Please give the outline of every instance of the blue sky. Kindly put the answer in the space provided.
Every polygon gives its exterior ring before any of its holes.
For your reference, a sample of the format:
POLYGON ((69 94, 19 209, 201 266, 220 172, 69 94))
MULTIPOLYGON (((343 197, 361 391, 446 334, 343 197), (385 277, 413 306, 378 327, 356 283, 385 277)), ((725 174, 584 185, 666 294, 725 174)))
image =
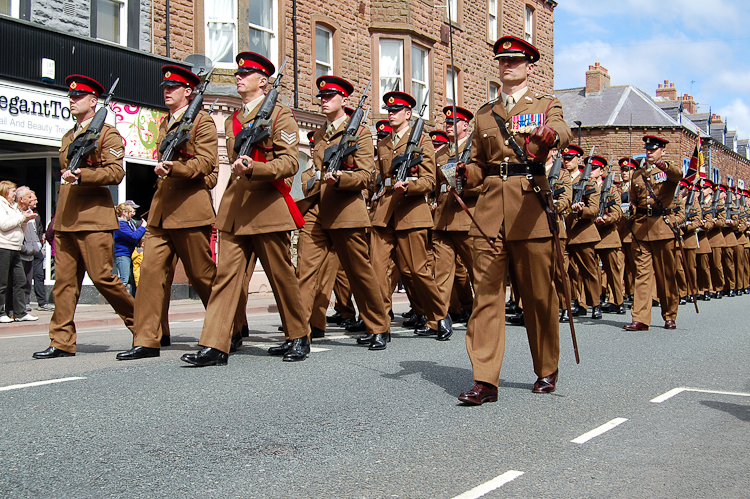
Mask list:
POLYGON ((555 12, 555 89, 561 89, 585 86, 585 71, 596 62, 608 69, 612 85, 634 85, 653 97, 658 84, 668 80, 676 85, 678 95, 692 94, 699 105, 698 112, 713 112, 728 120, 728 128, 737 130, 739 139, 750 139, 750 11, 750 2, 743 0, 559 0, 555 12))

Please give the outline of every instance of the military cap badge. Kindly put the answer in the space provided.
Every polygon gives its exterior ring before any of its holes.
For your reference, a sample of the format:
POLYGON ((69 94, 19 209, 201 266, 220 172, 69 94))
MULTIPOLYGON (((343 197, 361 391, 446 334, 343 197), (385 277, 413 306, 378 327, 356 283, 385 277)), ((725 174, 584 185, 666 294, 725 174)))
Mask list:
POLYGON ((171 77, 171 73, 172 72, 168 71, 164 74, 164 78, 169 78, 171 77))
POLYGON ((512 46, 512 43, 509 41, 507 41, 503 43, 502 47, 507 50, 508 49, 512 46))
POLYGON ((76 89, 77 85, 75 81, 73 81, 70 85, 70 89, 72 90, 76 89))

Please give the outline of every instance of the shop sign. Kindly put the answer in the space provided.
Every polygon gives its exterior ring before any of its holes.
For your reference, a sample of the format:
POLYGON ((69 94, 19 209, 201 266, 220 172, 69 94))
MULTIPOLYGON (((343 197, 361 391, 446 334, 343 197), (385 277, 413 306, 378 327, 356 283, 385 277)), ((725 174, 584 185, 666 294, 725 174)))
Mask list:
POLYGON ((69 101, 65 92, 40 89, 0 82, 0 133, 18 136, 21 142, 23 137, 41 139, 47 141, 60 141, 65 133, 72 128, 74 121, 69 108, 69 101))

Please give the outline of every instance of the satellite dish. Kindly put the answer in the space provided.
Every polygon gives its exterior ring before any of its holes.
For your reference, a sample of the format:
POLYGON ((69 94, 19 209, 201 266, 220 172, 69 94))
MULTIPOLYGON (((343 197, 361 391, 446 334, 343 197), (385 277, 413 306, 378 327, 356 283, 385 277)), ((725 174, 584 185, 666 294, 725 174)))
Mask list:
POLYGON ((209 73, 213 67, 213 63, 211 59, 202 54, 191 54, 185 58, 184 62, 192 66, 191 71, 195 74, 200 76, 205 75, 209 73))

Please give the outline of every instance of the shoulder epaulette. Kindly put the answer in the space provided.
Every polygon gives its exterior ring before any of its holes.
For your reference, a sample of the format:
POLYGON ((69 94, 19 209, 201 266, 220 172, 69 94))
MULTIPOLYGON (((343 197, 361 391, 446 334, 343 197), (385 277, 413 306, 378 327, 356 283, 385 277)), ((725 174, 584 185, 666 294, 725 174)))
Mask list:
POLYGON ((539 99, 546 98, 550 99, 550 100, 555 98, 555 95, 551 94, 541 94, 537 93, 536 92, 535 97, 539 99))
POLYGON ((499 96, 487 102, 479 108, 481 109, 489 105, 492 105, 497 102, 500 98, 499 96))

